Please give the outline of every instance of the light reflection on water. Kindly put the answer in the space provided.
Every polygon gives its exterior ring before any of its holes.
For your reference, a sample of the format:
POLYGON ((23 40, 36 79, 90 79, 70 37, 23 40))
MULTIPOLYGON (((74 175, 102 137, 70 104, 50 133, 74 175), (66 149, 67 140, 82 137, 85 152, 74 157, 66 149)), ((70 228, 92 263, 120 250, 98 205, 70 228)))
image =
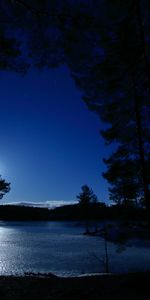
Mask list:
MULTIPOLYGON (((63 276, 71 276, 89 273, 94 273, 105 272, 104 263, 104 243, 102 239, 98 237, 91 237, 82 235, 84 230, 83 226, 76 226, 76 223, 72 222, 0 222, 0 275, 5 274, 22 274, 25 272, 51 272, 63 276)), ((138 248, 134 247, 128 248, 120 254, 116 254, 116 246, 111 243, 108 243, 109 250, 110 272, 123 272, 150 269, 150 248, 138 248)))

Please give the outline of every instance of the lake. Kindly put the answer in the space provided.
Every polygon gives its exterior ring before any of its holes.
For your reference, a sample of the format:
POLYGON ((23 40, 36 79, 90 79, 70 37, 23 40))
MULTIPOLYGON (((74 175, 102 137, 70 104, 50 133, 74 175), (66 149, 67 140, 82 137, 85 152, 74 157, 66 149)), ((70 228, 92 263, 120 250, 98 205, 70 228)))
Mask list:
MULTIPOLYGON (((83 224, 75 222, 6 222, 0 221, 0 275, 23 274, 26 272, 40 272, 44 273, 51 272, 57 275, 64 276, 75 276, 90 273, 98 273, 105 272, 105 267, 104 260, 105 256, 103 239, 99 237, 86 236, 82 234, 84 232, 84 228, 83 224)), ((109 258, 110 266, 110 272, 123 272, 145 270, 150 270, 150 247, 129 247, 124 251, 118 254, 116 251, 117 246, 112 243, 108 243, 109 258)))

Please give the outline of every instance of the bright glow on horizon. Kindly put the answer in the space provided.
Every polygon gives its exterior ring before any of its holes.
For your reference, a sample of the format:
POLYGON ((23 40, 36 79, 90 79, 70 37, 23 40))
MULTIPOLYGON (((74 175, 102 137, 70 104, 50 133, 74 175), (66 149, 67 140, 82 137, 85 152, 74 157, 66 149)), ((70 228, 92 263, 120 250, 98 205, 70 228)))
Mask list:
POLYGON ((68 201, 64 200, 48 200, 50 201, 36 202, 25 202, 27 201, 21 202, 9 202, 9 203, 4 201, 0 203, 0 204, 5 205, 17 205, 26 206, 39 207, 52 208, 59 207, 65 205, 77 204, 79 202, 76 200, 77 201, 73 200, 68 201))

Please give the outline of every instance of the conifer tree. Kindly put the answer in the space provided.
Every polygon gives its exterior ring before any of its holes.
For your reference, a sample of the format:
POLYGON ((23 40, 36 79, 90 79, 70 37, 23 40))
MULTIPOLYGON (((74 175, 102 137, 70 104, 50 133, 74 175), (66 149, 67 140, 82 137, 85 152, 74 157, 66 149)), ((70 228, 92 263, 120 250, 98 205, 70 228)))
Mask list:
POLYGON ((4 195, 10 191, 10 183, 8 183, 3 179, 2 178, 0 175, 0 199, 2 199, 4 195))
POLYGON ((96 204, 98 200, 97 201, 97 196, 96 196, 91 188, 87 185, 84 185, 81 187, 82 191, 78 196, 77 194, 77 199, 79 199, 79 204, 82 211, 83 216, 85 220, 85 224, 86 232, 84 233, 88 234, 89 232, 89 227, 90 211, 91 205, 96 204))

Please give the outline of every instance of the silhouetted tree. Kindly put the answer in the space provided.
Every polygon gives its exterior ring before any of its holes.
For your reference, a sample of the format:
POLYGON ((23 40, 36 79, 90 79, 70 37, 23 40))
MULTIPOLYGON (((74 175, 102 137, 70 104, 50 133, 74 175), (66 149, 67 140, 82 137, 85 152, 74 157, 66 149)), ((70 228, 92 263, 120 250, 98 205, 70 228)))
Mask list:
POLYGON ((74 77, 79 87, 83 90, 85 102, 88 104, 89 108, 97 112, 102 120, 110 125, 108 129, 100 131, 107 143, 117 142, 120 146, 125 147, 132 158, 139 162, 139 176, 142 181, 145 204, 147 208, 150 222, 150 210, 149 175, 146 167, 149 155, 150 133, 150 125, 149 121, 150 115, 149 65, 149 58, 147 50, 149 47, 149 34, 147 30, 149 26, 149 21, 143 26, 142 18, 145 18, 148 13, 146 10, 146 0, 141 5, 140 1, 127 1, 123 4, 119 1, 106 1, 107 5, 107 9, 104 22, 105 26, 97 33, 101 38, 99 41, 103 51, 103 55, 101 59, 97 60, 92 66, 87 65, 74 73, 74 77))
POLYGON ((4 195, 10 191, 10 183, 8 183, 3 179, 2 179, 0 175, 0 199, 2 199, 4 195))
POLYGON ((137 205, 140 200, 143 196, 142 184, 141 179, 139 175, 140 170, 139 169, 139 161, 134 158, 132 159, 126 150, 121 148, 123 147, 121 147, 111 155, 108 159, 104 159, 104 161, 107 166, 107 171, 103 173, 103 177, 110 183, 111 187, 110 189, 109 187, 110 196, 109 194, 110 199, 117 203, 117 204, 122 205, 120 204, 126 205, 130 203, 132 205, 137 205))
POLYGON ((88 205, 92 203, 97 203, 98 199, 97 201, 97 197, 94 193, 92 189, 87 186, 89 185, 84 185, 81 187, 82 191, 78 196, 77 194, 77 199, 79 199, 79 204, 84 205, 88 205))
POLYGON ((97 197, 94 193, 92 189, 87 186, 89 185, 84 185, 81 187, 82 191, 78 196, 77 194, 77 199, 79 199, 79 203, 81 207, 84 217, 86 220, 86 234, 90 233, 89 232, 89 227, 90 211, 91 205, 95 205, 98 201, 97 197))

